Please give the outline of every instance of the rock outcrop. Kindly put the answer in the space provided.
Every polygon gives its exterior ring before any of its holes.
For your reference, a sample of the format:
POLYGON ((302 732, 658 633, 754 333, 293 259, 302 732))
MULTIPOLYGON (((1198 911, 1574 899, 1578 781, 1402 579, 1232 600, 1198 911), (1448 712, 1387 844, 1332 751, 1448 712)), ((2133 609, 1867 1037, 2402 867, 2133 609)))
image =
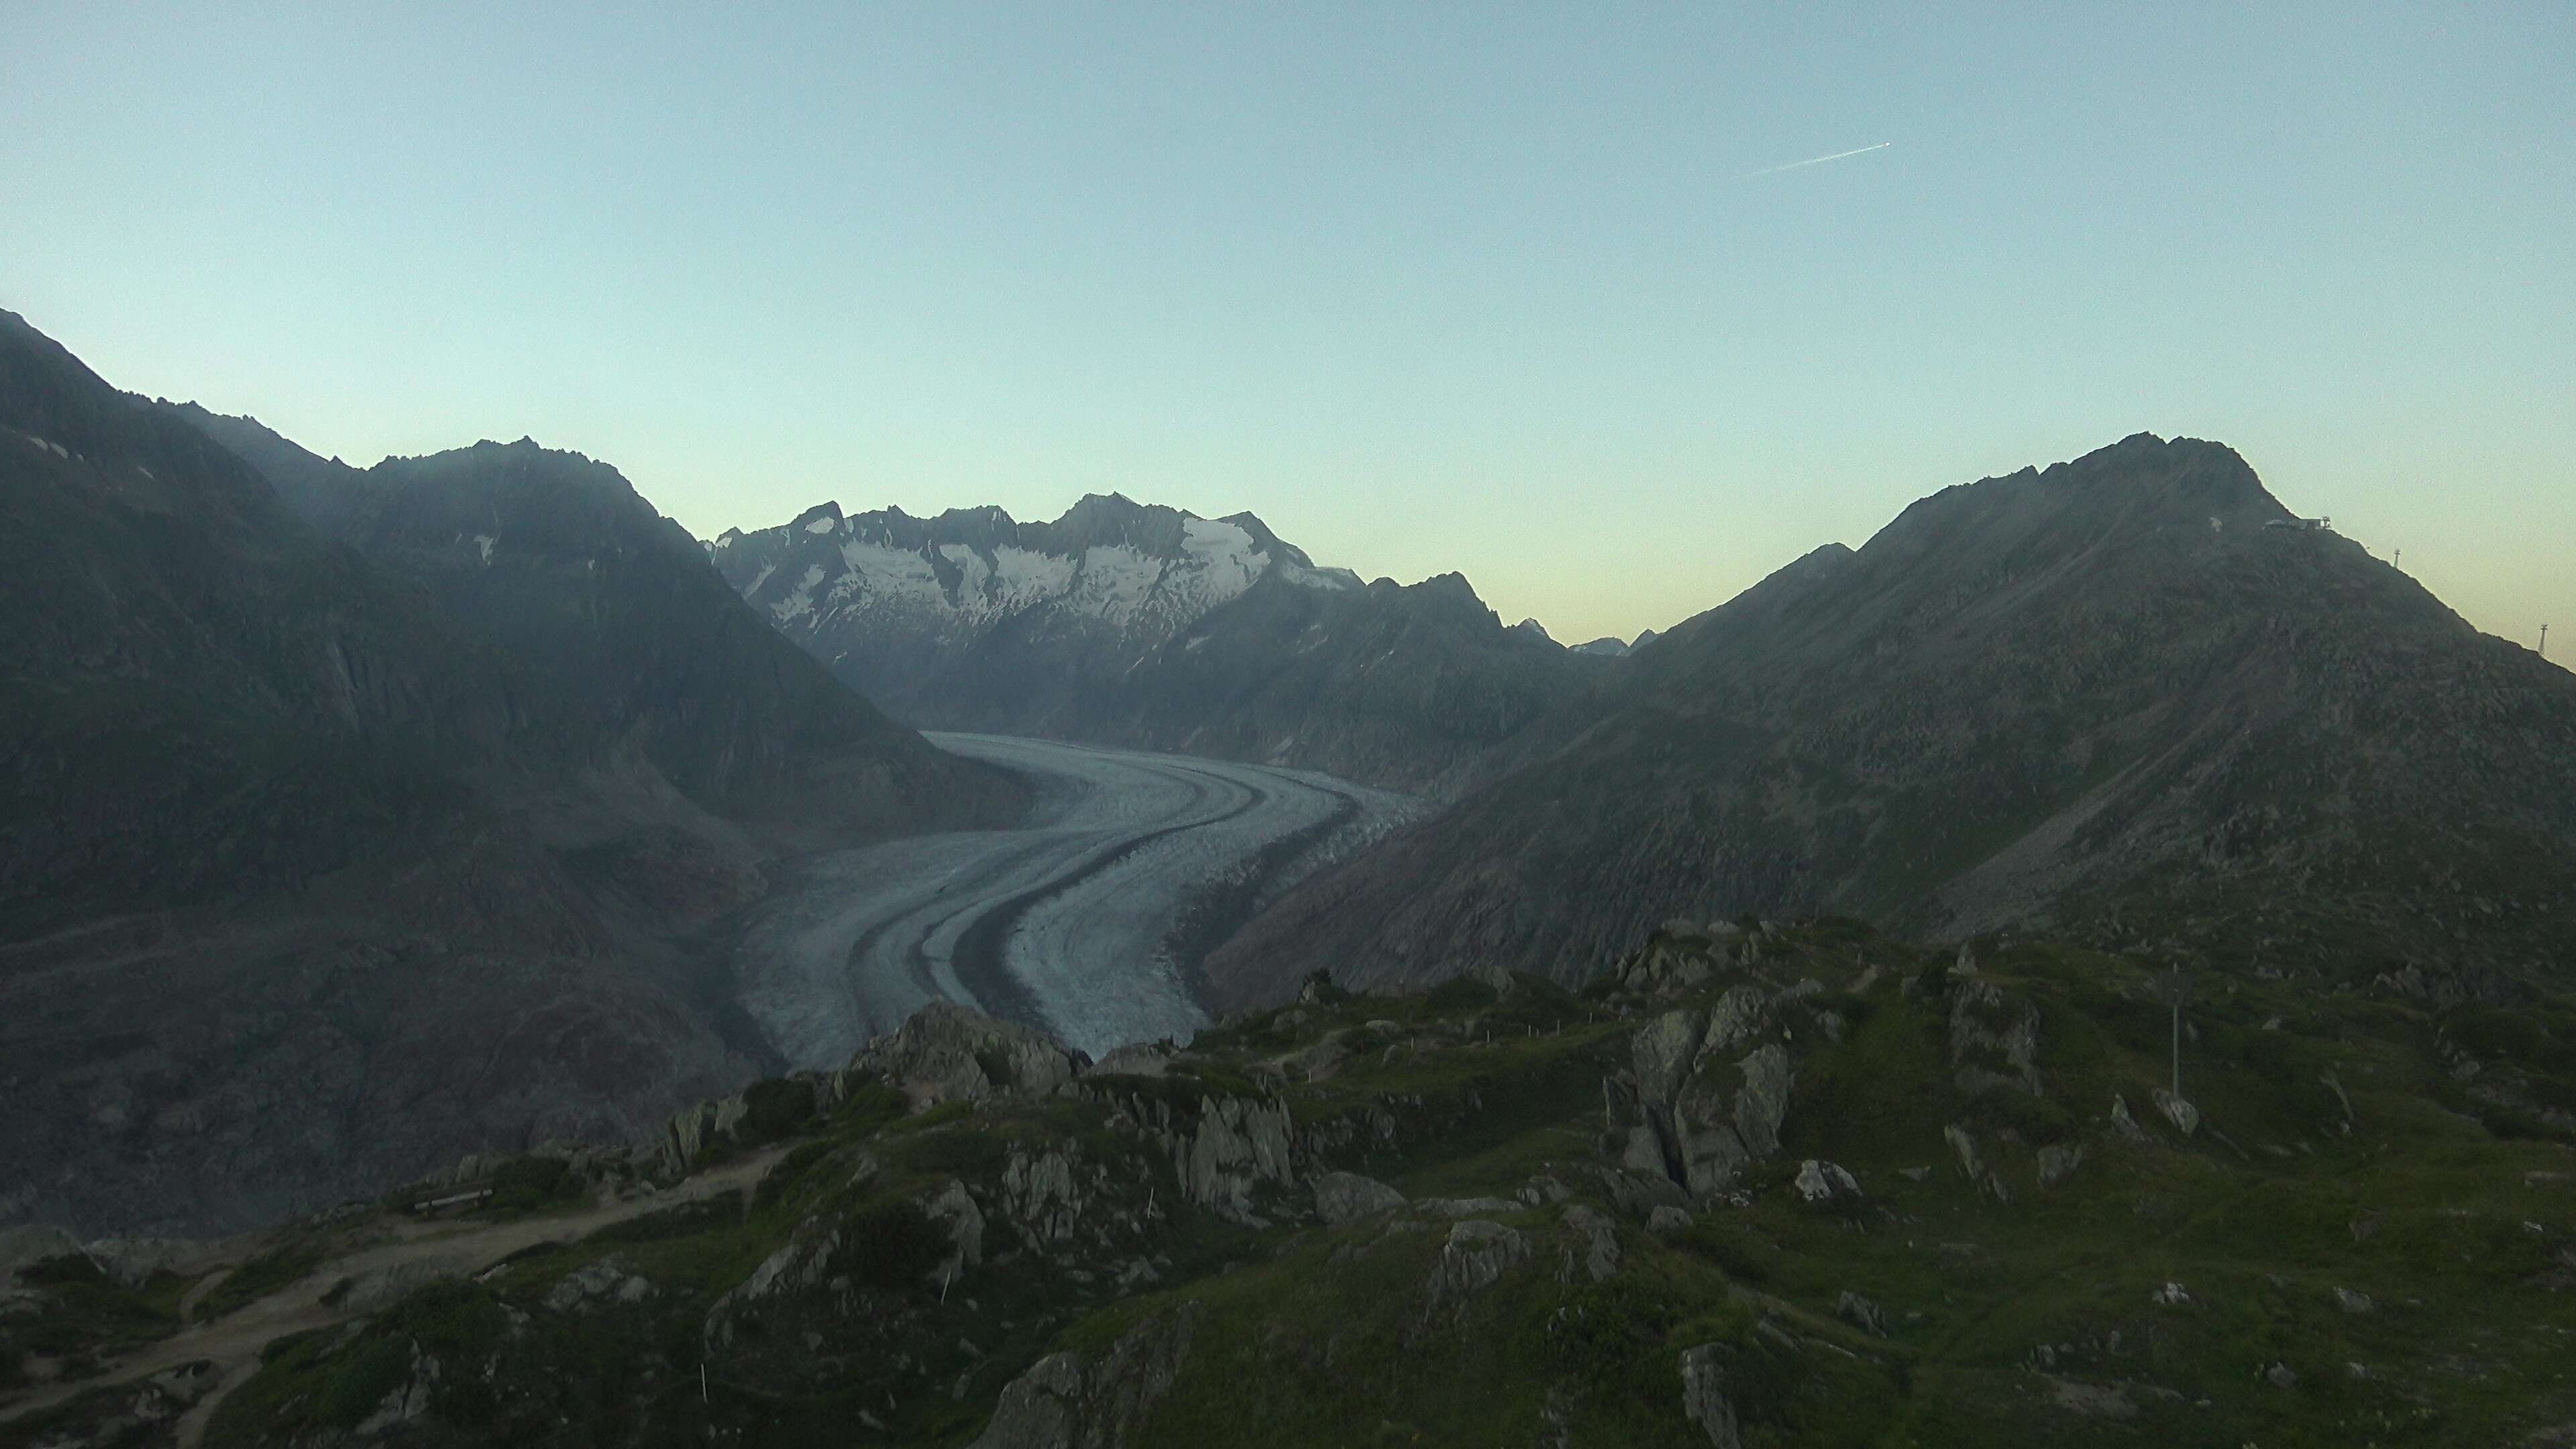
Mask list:
POLYGON ((1071 1350, 1048 1355, 1007 1386, 985 1430, 973 1442, 973 1449, 1126 1449, 1155 1405, 1168 1394, 1188 1353, 1200 1311, 1195 1301, 1148 1319, 1095 1358, 1071 1350))
POLYGON ((1738 1413, 1730 1396, 1727 1349, 1723 1345, 1705 1344, 1683 1351, 1680 1362, 1683 1411, 1690 1422, 1702 1430, 1713 1449, 1743 1449, 1738 1413))
MULTIPOLYGON (((1795 1083, 1795 1064, 1788 1047, 1796 1025, 1815 1025, 1822 1015, 1807 1004, 1820 988, 1808 981, 1775 992, 1749 979, 1727 987, 1712 1010, 1676 1006, 1653 1017, 1630 1037, 1631 1067, 1604 1081, 1605 1124, 1615 1159, 1629 1172, 1663 1174, 1701 1202, 1730 1190, 1745 1165, 1777 1154, 1795 1083)), ((1640 969, 1633 967, 1621 978, 1633 991, 1658 994, 1681 983, 1706 984, 1720 968, 1708 954, 1713 938, 1701 935, 1695 952, 1686 936, 1672 950, 1673 928, 1669 926, 1640 969)))
POLYGON ((1430 1306, 1435 1309, 1454 1304, 1496 1284, 1506 1272, 1528 1262, 1533 1254, 1527 1237, 1516 1229, 1489 1220, 1471 1219, 1453 1224, 1427 1287, 1430 1306))
POLYGON ((1228 1097, 1202 1099, 1194 1131, 1173 1144, 1175 1169, 1190 1200, 1239 1221, 1253 1221, 1255 1189, 1263 1185, 1288 1186, 1295 1181, 1293 1122, 1284 1103, 1228 1097))
POLYGON ((1087 1055, 1064 1047, 1036 1028, 996 1019, 954 1002, 936 1001, 921 1007, 895 1031, 875 1040, 853 1060, 853 1068, 881 1075, 904 1091, 916 1111, 947 1101, 971 1101, 998 1094, 1027 1096, 1048 1094, 1066 1085, 1090 1065, 1087 1055))
POLYGON ((1849 1171, 1836 1164, 1816 1159, 1805 1159, 1792 1186, 1803 1201, 1812 1204, 1856 1201, 1863 1196, 1859 1183, 1849 1171))
POLYGON ((1402 1210, 1407 1202, 1404 1196, 1391 1186, 1354 1173, 1333 1171, 1319 1174, 1314 1178, 1313 1187, 1317 1215, 1329 1226, 1339 1226, 1402 1210))

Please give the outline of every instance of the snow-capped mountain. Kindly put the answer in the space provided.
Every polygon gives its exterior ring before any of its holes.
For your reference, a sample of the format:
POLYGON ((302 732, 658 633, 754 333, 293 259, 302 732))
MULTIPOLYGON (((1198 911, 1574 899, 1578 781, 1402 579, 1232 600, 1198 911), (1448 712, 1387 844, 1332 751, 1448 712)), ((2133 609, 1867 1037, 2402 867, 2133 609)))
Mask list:
POLYGON ((849 514, 826 502, 773 529, 726 532, 708 546, 712 563, 761 615, 894 715, 922 727, 1029 734, 1311 766, 1398 788, 1441 788, 1599 665, 1571 655, 1531 622, 1508 630, 1454 574, 1408 587, 1319 565, 1247 512, 1215 520, 1114 495, 1091 495, 1054 522, 1019 522, 997 507, 950 511, 924 520, 895 509, 849 514))
POLYGON ((952 511, 923 520, 893 509, 844 516, 836 503, 820 504, 783 527, 749 535, 730 530, 713 545, 714 561, 731 583, 790 637, 820 639, 859 630, 910 632, 962 646, 1006 625, 1042 627, 1119 650, 1148 651, 1272 573, 1293 584, 1327 590, 1357 590, 1362 582, 1346 570, 1319 570, 1249 513, 1213 520, 1112 495, 1092 495, 1054 523, 1019 523, 999 508, 952 511))

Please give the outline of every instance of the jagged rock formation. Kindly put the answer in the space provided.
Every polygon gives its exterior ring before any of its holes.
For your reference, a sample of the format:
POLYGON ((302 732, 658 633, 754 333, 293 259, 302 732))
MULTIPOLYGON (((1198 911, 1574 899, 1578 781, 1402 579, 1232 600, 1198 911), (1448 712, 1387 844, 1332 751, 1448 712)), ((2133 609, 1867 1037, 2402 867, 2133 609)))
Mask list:
POLYGON ((1020 523, 999 509, 955 510, 924 520, 894 510, 848 515, 826 503, 775 529, 721 534, 709 555, 723 575, 780 630, 898 717, 922 727, 1034 735, 1294 765, 1395 789, 1449 791, 1480 774, 1494 748, 1602 671, 1605 662, 1565 650, 1530 623, 1508 629, 1454 573, 1407 587, 1318 566, 1248 513, 1215 520, 1095 494, 1052 523, 1020 523))
POLYGON ((2290 516, 2238 456, 2219 444, 2138 436, 2070 463, 1950 489, 1915 504, 1857 552, 1831 545, 1667 634, 1509 747, 1523 765, 1428 825, 1292 893, 1208 963, 1220 1003, 1282 999, 1319 959, 1350 984, 1433 980, 1474 966, 1536 970, 1580 982, 1637 946, 1645 921, 1833 910, 1946 937, 2052 920, 2094 942, 2170 949, 2247 972, 2303 970, 2420 980, 2429 997, 2494 999, 2514 981, 2564 975, 2563 942, 2576 936, 2576 676, 2470 627, 2405 575, 2330 531, 2265 527, 2290 516))
MULTIPOLYGON (((178 409, 120 394, 15 315, 0 316, 0 564, 13 580, 0 620, 0 1056, 16 1109, 0 1127, 0 1222, 46 1219, 101 1229, 218 1231, 361 1195, 476 1149, 639 1134, 674 1108, 760 1074, 764 1048, 726 1015, 708 932, 765 889, 763 861, 811 843, 1005 819, 1021 802, 1010 780, 943 756, 848 693, 749 614, 687 540, 602 464, 524 444, 388 463, 361 476, 274 439, 245 444, 313 513, 300 518, 259 470, 178 409)), ((213 431, 241 442, 255 425, 236 420, 213 431)))
POLYGON ((1090 1063, 1083 1053, 1066 1048, 1032 1027, 997 1020, 955 1003, 933 1002, 908 1018, 898 1030, 876 1041, 853 1062, 853 1070, 881 1074, 899 1085, 917 1111, 950 1100, 971 1101, 995 1094, 1044 1094, 1067 1084, 1090 1063))

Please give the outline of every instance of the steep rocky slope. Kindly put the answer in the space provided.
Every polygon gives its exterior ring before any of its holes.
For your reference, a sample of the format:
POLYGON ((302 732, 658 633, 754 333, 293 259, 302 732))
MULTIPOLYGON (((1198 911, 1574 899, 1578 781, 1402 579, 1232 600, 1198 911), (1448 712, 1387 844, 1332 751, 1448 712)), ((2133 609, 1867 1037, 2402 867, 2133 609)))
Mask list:
POLYGON ((393 463, 369 475, 368 506, 339 511, 340 543, 297 517, 258 471, 172 410, 120 395, 19 318, 0 318, 0 553, 13 583, 0 622, 0 1071, 16 1107, 0 1125, 0 1222, 41 1218, 98 1227, 247 1225, 363 1190, 466 1147, 626 1129, 759 1069, 757 1042, 730 1022, 705 946, 714 923, 763 891, 762 860, 803 843, 1005 818, 1019 802, 1012 782, 940 754, 852 697, 748 614, 685 539, 599 464, 523 446, 393 463), (508 531, 508 546, 455 537, 469 520, 508 531))
POLYGON ((1130 1048, 1094 1064, 1031 1032, 934 1006, 839 1069, 777 1081, 678 1115, 653 1144, 472 1161, 364 1212, 205 1249, 28 1243, 0 1333, 0 1443, 258 1445, 713 1442, 1015 1446, 1430 1445, 2551 1444, 2576 1424, 2565 1329, 2576 1264, 2576 999, 2432 1008, 2397 991, 2203 977, 2175 1058, 2148 962, 2028 940, 1918 949, 1846 922, 1674 924, 1581 994, 1489 971, 1424 994, 1350 996, 1318 981, 1294 1007, 1238 1017, 1185 1049, 1130 1048))
POLYGON ((282 496, 386 570, 424 586, 441 613, 499 647, 540 691, 529 718, 529 740, 565 756, 631 751, 691 801, 734 820, 760 822, 793 837, 841 841, 1007 817, 1012 801, 993 777, 931 749, 759 623, 706 565, 701 545, 651 507, 612 466, 525 440, 385 461, 362 473, 320 461, 247 419, 206 419, 213 433, 279 479, 282 496))
POLYGON ((923 727, 1025 734, 1295 765, 1394 789, 1448 791, 1475 777, 1490 750, 1607 667, 1608 661, 1570 653, 1530 626, 1507 629, 1456 574, 1406 587, 1317 566, 1248 513, 1211 520, 1114 496, 1088 496, 1055 523, 1019 523, 999 509, 956 510, 925 520, 891 510, 846 516, 827 503, 776 529, 722 534, 711 553, 722 574, 780 629, 898 717, 923 727))
POLYGON ((1357 982, 1431 979, 1489 960, 1577 982, 1635 944, 1639 923, 1671 915, 1829 909, 1943 933, 2049 920, 2098 943, 2171 943, 2248 970, 2328 960, 2357 977, 2413 970, 2428 991, 2487 993, 2502 974, 2565 976, 2576 931, 2576 677, 2516 646, 2481 635, 2405 575, 2332 532, 2300 526, 2225 446, 2141 435, 2071 463, 1950 489, 1917 503, 1857 552, 1829 546, 1658 639, 1589 697, 1522 732, 1511 747, 1524 766, 1436 821, 1288 898, 1209 964, 1222 1002, 1274 998, 1319 963, 1357 982))

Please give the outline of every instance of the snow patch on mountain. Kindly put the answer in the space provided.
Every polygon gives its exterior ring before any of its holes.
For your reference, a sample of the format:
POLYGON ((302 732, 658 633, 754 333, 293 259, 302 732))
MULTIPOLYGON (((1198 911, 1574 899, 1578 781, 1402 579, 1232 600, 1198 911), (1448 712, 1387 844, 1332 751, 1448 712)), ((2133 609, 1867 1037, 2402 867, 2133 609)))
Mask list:
POLYGON ((1127 545, 1095 546, 1086 550, 1068 604, 1077 611, 1121 625, 1132 622, 1163 575, 1164 564, 1127 545))
POLYGON ((1258 548, 1249 531, 1234 523, 1193 518, 1184 519, 1184 552, 1198 567, 1201 596, 1209 600, 1207 607, 1241 596, 1269 565, 1269 555, 1258 548))
POLYGON ((930 559, 922 554, 853 538, 839 546, 838 553, 844 568, 829 590, 828 603, 844 607, 856 601, 935 610, 947 607, 947 597, 930 559))
POLYGON ((1277 566, 1277 573, 1284 581, 1303 587, 1327 591, 1345 591, 1358 590, 1364 586, 1357 574, 1345 568, 1333 567, 1320 569, 1310 568, 1283 561, 1277 566))
POLYGON ((825 578, 825 570, 820 564, 809 566, 794 589, 772 606, 773 617, 782 625, 813 614, 813 591, 825 578))
POLYGON ((835 503, 819 504, 782 528, 724 534, 715 562, 735 587, 794 634, 816 636, 848 630, 923 634, 958 645, 1033 609, 1056 616, 1050 627, 1108 633, 1139 652, 1162 646, 1211 611, 1240 597, 1272 572, 1299 586, 1342 591, 1361 587, 1348 570, 1313 568, 1301 553, 1280 543, 1251 514, 1216 520, 1109 499, 1091 499, 1056 524, 1020 525, 995 508, 915 520, 898 510, 843 516, 835 503))

